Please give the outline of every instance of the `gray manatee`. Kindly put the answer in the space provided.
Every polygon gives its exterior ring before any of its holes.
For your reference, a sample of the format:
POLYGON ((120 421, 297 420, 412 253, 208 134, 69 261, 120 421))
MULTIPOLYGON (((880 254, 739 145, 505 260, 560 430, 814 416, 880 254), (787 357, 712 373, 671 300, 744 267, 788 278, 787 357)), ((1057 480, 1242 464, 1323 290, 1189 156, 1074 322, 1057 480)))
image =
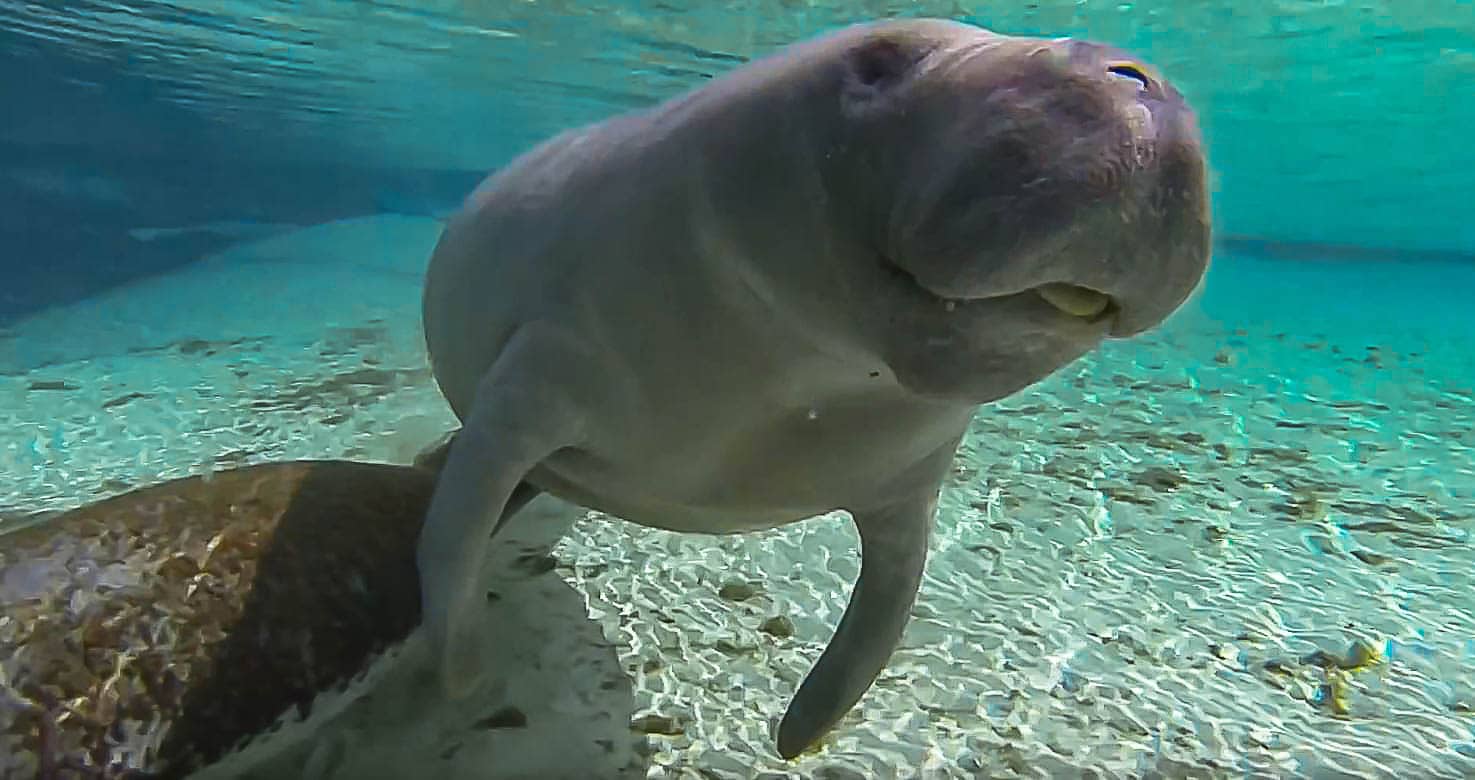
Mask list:
POLYGON ((492 533, 511 522, 526 499, 542 491, 641 525, 686 532, 731 533, 771 528, 839 509, 852 516, 861 545, 862 570, 836 633, 793 699, 778 729, 777 752, 793 758, 825 734, 868 689, 902 635, 921 579, 939 490, 975 408, 1036 383, 1110 338, 1128 338, 1158 325, 1186 301, 1207 273, 1211 232, 1205 156, 1193 113, 1178 92, 1149 66, 1117 49, 1085 41, 1005 36, 949 20, 909 20, 858 25, 790 46, 660 105, 555 136, 487 178, 449 222, 431 257, 424 294, 424 328, 435 380, 464 427, 451 445, 416 549, 425 624, 448 694, 457 695, 473 682, 478 639, 476 577, 492 533))

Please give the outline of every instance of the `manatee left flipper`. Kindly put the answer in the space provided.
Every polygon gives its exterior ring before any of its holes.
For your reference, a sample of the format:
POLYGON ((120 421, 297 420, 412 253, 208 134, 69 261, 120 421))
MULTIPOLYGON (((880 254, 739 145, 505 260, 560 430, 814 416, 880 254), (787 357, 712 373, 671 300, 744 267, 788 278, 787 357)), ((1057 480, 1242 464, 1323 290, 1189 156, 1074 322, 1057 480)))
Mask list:
POLYGON ((922 578, 936 504, 937 486, 928 491, 887 507, 851 513, 861 541, 861 572, 834 636, 794 696, 778 729, 777 750, 783 758, 792 760, 830 730, 866 692, 889 659, 906 626, 922 578))
POLYGON ((441 682, 448 696, 464 696, 477 681, 477 620, 484 614, 479 608, 485 601, 477 586, 491 537, 514 510, 533 496, 524 478, 538 463, 559 450, 580 444, 586 406, 570 392, 582 385, 572 374, 587 366, 575 341, 548 327, 528 325, 515 332, 479 384, 471 410, 450 444, 418 543, 417 551, 423 618, 433 663, 438 663, 441 682))

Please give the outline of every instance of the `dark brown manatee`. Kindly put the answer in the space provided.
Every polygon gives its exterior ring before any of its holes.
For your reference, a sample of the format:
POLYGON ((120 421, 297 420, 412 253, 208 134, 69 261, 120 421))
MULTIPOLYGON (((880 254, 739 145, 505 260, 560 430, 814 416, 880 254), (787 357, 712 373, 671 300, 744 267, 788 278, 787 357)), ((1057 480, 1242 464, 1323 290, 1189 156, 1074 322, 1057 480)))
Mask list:
MULTIPOLYGON (((273 463, 181 479, 133 491, 0 535, 0 778, 181 777, 223 758, 260 757, 279 732, 345 706, 376 683, 421 622, 414 549, 434 483, 435 450, 413 467, 339 461, 273 463)), ((569 595, 564 613, 584 619, 583 602, 561 581, 550 586, 569 595)), ((479 711, 465 725, 474 732, 498 727, 479 711)), ((211 776, 240 777, 245 770, 214 765, 211 776)), ((545 613, 548 631, 577 634, 545 613)), ((529 634, 529 643, 547 645, 528 626, 502 626, 529 634)), ((504 707, 492 709, 492 718, 523 717, 504 707)), ((502 766, 537 762, 524 756, 507 756, 502 766)), ((600 693, 628 694, 602 679, 600 693)), ((628 734, 628 708, 614 730, 628 734)), ((591 738, 608 736, 581 719, 591 738)), ((611 650, 603 672, 619 668, 611 650)), ((391 738, 404 738, 404 730, 390 726, 391 738)), ((480 775, 496 776, 496 762, 480 775)), ((504 670, 526 678, 526 668, 504 670)))
POLYGON ((1038 382, 1103 343, 1148 331, 1177 310, 1200 284, 1210 260, 1210 215, 1205 158, 1193 112, 1165 77, 1125 51, 1087 41, 1003 36, 961 22, 910 20, 858 25, 780 50, 660 105, 564 133, 537 146, 487 179, 449 223, 430 260, 424 297, 424 328, 436 380, 464 427, 448 456, 417 551, 428 637, 449 695, 473 689, 475 659, 486 649, 475 631, 479 576, 489 535, 518 527, 513 496, 540 490, 639 524, 685 532, 730 533, 769 528, 844 509, 859 531, 862 571, 833 638, 797 692, 777 731, 778 753, 791 758, 816 742, 858 701, 887 661, 907 622, 924 566, 939 487, 975 409, 1038 382))

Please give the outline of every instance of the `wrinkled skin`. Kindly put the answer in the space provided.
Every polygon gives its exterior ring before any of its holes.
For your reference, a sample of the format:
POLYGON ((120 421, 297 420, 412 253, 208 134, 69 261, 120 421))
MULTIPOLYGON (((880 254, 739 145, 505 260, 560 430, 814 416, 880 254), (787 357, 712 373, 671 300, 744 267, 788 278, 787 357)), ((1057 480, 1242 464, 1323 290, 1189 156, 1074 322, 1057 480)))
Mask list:
POLYGON ((426 625, 448 692, 466 690, 478 641, 495 641, 495 627, 478 626, 474 584, 491 533, 541 490, 641 525, 691 532, 728 533, 775 527, 842 508, 852 516, 861 541, 862 572, 835 635, 792 701, 777 734, 779 754, 792 758, 823 736, 869 687, 902 634, 921 577, 938 491, 974 409, 1039 381, 1109 338, 1135 335, 1164 321, 1200 284, 1209 260, 1210 225, 1204 156, 1191 110, 1161 76, 1119 51, 1086 42, 1005 37, 951 21, 902 21, 852 27, 778 52, 658 107, 559 135, 487 179, 448 226, 432 258, 425 295, 425 331, 436 378, 464 427, 450 448, 418 548, 426 625))

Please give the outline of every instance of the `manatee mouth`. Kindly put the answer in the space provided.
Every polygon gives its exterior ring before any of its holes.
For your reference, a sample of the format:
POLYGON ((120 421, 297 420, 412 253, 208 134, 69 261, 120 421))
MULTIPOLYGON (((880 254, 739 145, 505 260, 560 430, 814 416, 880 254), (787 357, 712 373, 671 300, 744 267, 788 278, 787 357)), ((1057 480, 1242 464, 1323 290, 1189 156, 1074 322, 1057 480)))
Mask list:
POLYGON ((1051 305, 1065 313, 1091 321, 1096 321, 1114 308, 1115 304, 1111 297, 1101 292, 1084 287, 1062 283, 1052 283, 1035 288, 1034 292, 1051 305))
POLYGON ((1112 319, 1116 316, 1119 307, 1116 301, 1109 295, 1087 287, 1065 283, 1049 283, 1017 293, 972 297, 952 297, 938 294, 922 283, 910 272, 883 256, 881 264, 888 274, 915 292, 919 292, 931 300, 941 303, 948 311, 987 301, 1023 295, 1035 296, 1065 315, 1092 324, 1112 319))

